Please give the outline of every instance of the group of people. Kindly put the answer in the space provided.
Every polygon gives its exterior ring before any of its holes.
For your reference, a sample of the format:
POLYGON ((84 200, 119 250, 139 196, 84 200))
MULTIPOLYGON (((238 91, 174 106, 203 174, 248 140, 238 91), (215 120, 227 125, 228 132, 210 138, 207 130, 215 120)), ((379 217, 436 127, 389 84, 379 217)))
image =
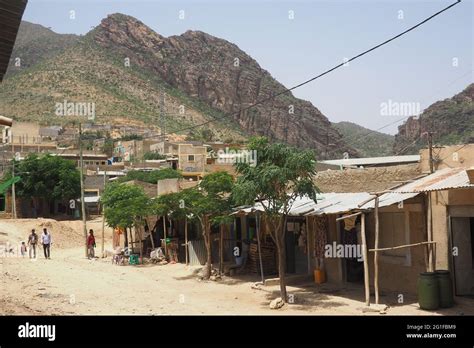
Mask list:
MULTIPOLYGON (((28 238, 27 244, 24 242, 22 242, 21 249, 21 253, 23 257, 26 255, 27 251, 29 251, 29 258, 36 258, 36 247, 39 242, 40 241, 43 246, 44 255, 45 259, 51 259, 50 254, 51 250, 52 240, 51 234, 47 230, 47 228, 43 228, 43 233, 39 237, 34 228, 31 231, 31 233, 28 238)), ((90 259, 95 257, 94 249, 96 245, 94 234, 92 229, 89 230, 89 235, 87 239, 87 243, 88 257, 90 259)))
POLYGON ((52 239, 51 235, 47 230, 47 228, 43 228, 43 233, 39 237, 34 228, 31 231, 31 233, 28 238, 27 245, 23 241, 21 247, 21 252, 22 256, 25 256, 28 249, 29 249, 29 258, 36 258, 36 247, 41 241, 43 248, 45 259, 50 259, 50 251, 52 243, 52 239))

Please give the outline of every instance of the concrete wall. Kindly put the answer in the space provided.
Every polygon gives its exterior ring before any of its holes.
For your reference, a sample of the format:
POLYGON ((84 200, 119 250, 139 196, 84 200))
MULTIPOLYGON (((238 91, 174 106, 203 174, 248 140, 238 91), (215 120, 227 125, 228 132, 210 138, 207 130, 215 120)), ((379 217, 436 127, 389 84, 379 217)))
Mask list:
MULTIPOLYGON (((435 162, 434 169, 437 170, 449 167, 449 168, 458 167, 469 168, 474 167, 474 144, 469 144, 465 145, 456 145, 437 148, 434 148, 433 155, 435 162)), ((429 172, 429 153, 428 149, 422 149, 420 152, 421 159, 420 160, 420 167, 423 172, 429 172)))
POLYGON ((451 248, 449 224, 450 211, 465 211, 465 216, 474 216, 474 215, 471 215, 474 208, 474 189, 455 189, 455 190, 432 192, 432 206, 433 228, 433 240, 437 242, 436 257, 436 269, 451 269, 451 248))
POLYGON ((157 192, 158 196, 171 193, 178 192, 179 190, 179 186, 178 179, 174 178, 170 179, 166 179, 160 180, 157 183, 157 192))
POLYGON ((206 161, 207 149, 203 146, 194 146, 190 144, 180 144, 178 151, 178 168, 184 172, 199 173, 205 172, 204 171, 206 161), (189 160, 190 155, 194 156, 194 160, 189 160))
MULTIPOLYGON (((410 293, 416 293, 418 274, 426 270, 425 253, 426 248, 422 246, 418 246, 409 249, 409 256, 402 261, 398 258, 395 258, 381 254, 379 258, 379 287, 381 291, 394 292, 403 294, 410 293)), ((405 224, 407 240, 405 244, 418 243, 426 240, 426 230, 425 219, 423 211, 423 197, 417 197, 405 203, 401 209, 397 205, 381 208, 379 213, 388 213, 403 212, 405 219, 405 224)), ((324 263, 328 282, 342 286, 346 284, 345 273, 343 265, 344 259, 338 258, 325 258, 324 263)), ((327 244, 335 242, 338 244, 342 243, 338 226, 336 219, 337 215, 329 215, 329 219, 327 244)), ((366 232, 368 247, 370 249, 374 248, 375 240, 375 218, 373 212, 366 215, 366 232)), ((374 273, 373 252, 369 252, 369 281, 371 289, 373 290, 374 273)), ((384 226, 380 225, 380 233, 383 233, 384 226)))
MULTIPOLYGON (((379 287, 381 291, 392 291, 400 294, 409 293, 414 294, 417 290, 417 281, 420 272, 426 271, 425 250, 426 246, 417 246, 407 249, 407 257, 403 260, 388 256, 382 252, 379 253, 379 287)), ((402 211, 405 217, 406 241, 404 244, 412 244, 426 241, 426 231, 425 216, 423 212, 423 206, 419 199, 415 199, 410 203, 404 203, 402 210, 396 206, 385 207, 380 209, 380 213, 393 213, 402 211)), ((371 212, 366 220, 367 238, 368 248, 371 249, 375 247, 375 216, 371 212)), ((374 274, 374 252, 369 252, 369 275, 371 288, 373 288, 374 274)), ((381 235, 384 231, 384 227, 381 223, 380 230, 381 235)))

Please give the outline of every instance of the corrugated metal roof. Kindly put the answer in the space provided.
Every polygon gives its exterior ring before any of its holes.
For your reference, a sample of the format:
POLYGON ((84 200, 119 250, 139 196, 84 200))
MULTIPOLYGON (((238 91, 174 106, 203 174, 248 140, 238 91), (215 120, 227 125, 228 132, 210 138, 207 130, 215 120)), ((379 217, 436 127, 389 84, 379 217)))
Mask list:
MULTIPOLYGON (((360 207, 358 206, 374 196, 369 193, 365 192, 360 192, 356 193, 326 193, 318 195, 317 199, 317 203, 307 197, 298 198, 294 201, 291 209, 289 215, 296 216, 310 215, 337 214, 348 212, 354 210, 363 210, 374 209, 375 204, 374 200, 360 207)), ((383 194, 379 198, 379 207, 383 207, 398 203, 405 200, 415 197, 419 193, 395 193, 391 192, 383 194)), ((264 211, 261 203, 257 203, 253 206, 249 207, 240 207, 232 214, 247 214, 259 211, 264 211)))
POLYGON ((402 192, 417 192, 415 193, 462 188, 474 188, 474 184, 471 184, 465 168, 445 168, 427 176, 397 188, 391 191, 399 193, 402 192))
POLYGON ((335 160, 331 160, 321 161, 321 163, 336 165, 345 166, 375 165, 378 164, 386 164, 418 162, 420 161, 420 155, 405 155, 403 156, 388 156, 378 157, 356 158, 343 159, 335 160))

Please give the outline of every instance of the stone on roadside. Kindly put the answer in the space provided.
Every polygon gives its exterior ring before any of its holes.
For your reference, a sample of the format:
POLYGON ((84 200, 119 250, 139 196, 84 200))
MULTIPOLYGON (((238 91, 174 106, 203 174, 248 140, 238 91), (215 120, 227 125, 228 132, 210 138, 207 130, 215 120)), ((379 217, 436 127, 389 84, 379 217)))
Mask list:
POLYGON ((278 297, 270 302, 270 309, 278 309, 282 307, 283 307, 284 303, 283 299, 280 297, 278 297))

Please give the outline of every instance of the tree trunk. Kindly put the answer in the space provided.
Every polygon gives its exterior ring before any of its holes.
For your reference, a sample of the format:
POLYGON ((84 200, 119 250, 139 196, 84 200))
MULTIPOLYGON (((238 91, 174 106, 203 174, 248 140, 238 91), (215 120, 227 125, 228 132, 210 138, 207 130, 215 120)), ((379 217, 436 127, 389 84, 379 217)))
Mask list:
POLYGON ((278 261, 278 265, 280 284, 280 295, 284 302, 287 303, 286 280, 285 276, 286 274, 286 253, 284 239, 284 234, 282 239, 281 236, 277 236, 277 245, 278 261))
POLYGON ((280 283, 280 295, 284 302, 287 303, 286 280, 285 276, 286 274, 286 258, 285 241, 286 221, 286 217, 283 216, 278 219, 280 221, 276 222, 274 218, 267 222, 267 226, 270 227, 270 234, 277 248, 278 263, 278 267, 280 283))

